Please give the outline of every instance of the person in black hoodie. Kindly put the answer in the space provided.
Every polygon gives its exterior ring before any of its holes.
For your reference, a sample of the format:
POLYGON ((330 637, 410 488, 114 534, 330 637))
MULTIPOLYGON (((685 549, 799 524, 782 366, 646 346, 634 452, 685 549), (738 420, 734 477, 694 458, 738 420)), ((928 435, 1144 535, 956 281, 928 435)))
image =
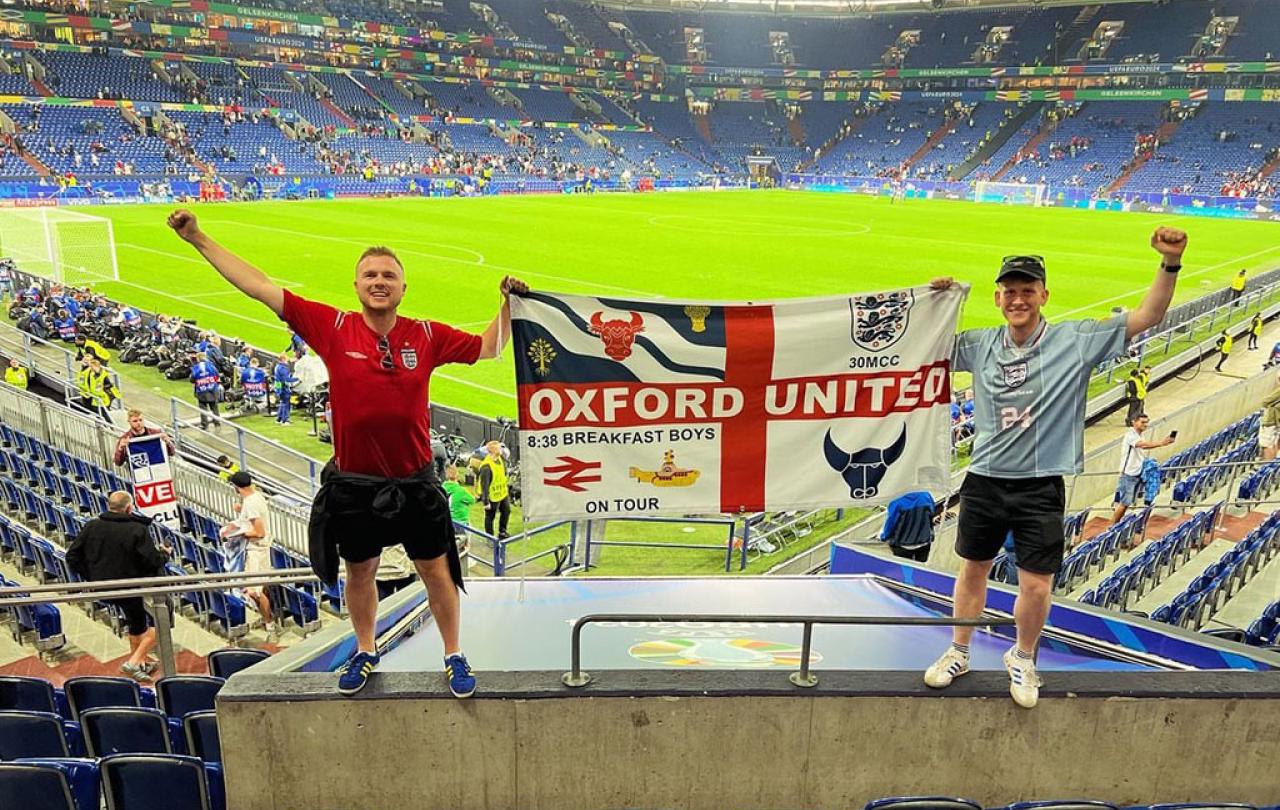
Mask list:
MULTIPOLYGON (((125 491, 115 491, 108 496, 108 511, 87 523, 67 549, 66 559, 70 569, 89 581, 97 581, 149 577, 163 574, 171 548, 157 548, 149 533, 151 519, 133 512, 133 498, 125 491)), ((155 628, 150 626, 142 597, 111 600, 125 615, 130 641, 130 657, 121 667, 121 671, 139 681, 147 682, 154 667, 146 659, 156 642, 155 628)))

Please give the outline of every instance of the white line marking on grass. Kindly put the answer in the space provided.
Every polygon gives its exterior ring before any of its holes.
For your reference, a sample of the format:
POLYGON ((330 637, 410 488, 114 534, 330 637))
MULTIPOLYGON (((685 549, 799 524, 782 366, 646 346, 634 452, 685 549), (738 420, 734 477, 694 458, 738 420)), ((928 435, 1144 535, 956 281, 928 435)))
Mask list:
MULTIPOLYGON (((642 290, 586 280, 581 278, 561 276, 527 269, 500 265, 486 264, 484 266, 501 272, 558 281, 649 298, 660 298, 664 296, 650 290, 642 290)), ((364 245, 364 241, 315 234, 289 229, 253 223, 236 223, 242 226, 263 229, 297 236, 310 239, 318 239, 353 244, 364 245)), ((443 255, 409 249, 399 249, 400 253, 425 257, 470 266, 480 266, 482 261, 469 261, 443 255)), ((453 246, 476 254, 483 260, 483 254, 470 249, 453 246)), ((443 245, 448 243, 418 243, 443 245)))
MULTIPOLYGON (((1272 247, 1261 250, 1223 262, 1189 273, 1180 273, 1183 278, 1195 277, 1218 269, 1236 264, 1240 262, 1257 256, 1280 251, 1280 247, 1272 247)), ((1145 291, 1148 287, 1140 287, 1129 292, 1098 301, 1086 306, 1059 313, 1054 317, 1061 318, 1093 309, 1098 306, 1115 302, 1145 291)))
MULTIPOLYGON (((131 243, 119 243, 120 246, 132 249, 151 253, 203 266, 209 267, 208 263, 202 259, 131 243)), ((267 277, 283 287, 293 289, 305 286, 302 282, 294 281, 272 276, 267 277)), ((209 295, 215 293, 197 294, 198 295, 209 295)))

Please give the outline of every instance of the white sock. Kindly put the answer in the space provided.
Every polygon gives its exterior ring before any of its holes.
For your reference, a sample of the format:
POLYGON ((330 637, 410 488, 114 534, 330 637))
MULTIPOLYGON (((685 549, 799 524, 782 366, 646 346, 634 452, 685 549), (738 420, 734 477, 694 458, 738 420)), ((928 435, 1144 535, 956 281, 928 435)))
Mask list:
POLYGON ((461 649, 456 649, 452 651, 446 651, 443 658, 447 659, 455 655, 461 655, 461 649))

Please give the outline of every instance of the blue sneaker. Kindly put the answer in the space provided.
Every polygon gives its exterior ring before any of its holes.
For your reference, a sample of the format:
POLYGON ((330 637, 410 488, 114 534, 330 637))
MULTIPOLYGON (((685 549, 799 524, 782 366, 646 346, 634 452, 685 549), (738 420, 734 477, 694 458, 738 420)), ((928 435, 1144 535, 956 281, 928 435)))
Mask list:
POLYGON ((464 655, 458 653, 445 658, 445 672, 447 676, 450 690, 456 698, 465 698, 470 696, 474 693, 476 686, 476 678, 472 675, 470 666, 464 655))
POLYGON ((378 655, 362 651, 358 651, 345 665, 340 678, 338 688, 340 693, 344 695, 353 695, 360 691, 367 683, 370 675, 381 659, 378 655))

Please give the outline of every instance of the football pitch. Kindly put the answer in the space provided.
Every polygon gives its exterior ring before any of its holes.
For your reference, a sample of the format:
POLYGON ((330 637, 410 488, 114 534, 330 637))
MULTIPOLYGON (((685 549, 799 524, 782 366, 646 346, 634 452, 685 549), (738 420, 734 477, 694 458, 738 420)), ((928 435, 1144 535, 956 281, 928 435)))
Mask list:
MULTIPOLYGON (((204 230, 296 293, 351 309, 357 305, 352 287, 354 261, 364 247, 381 243, 396 249, 406 266, 408 290, 402 312, 481 332, 497 311, 499 281, 504 274, 520 275, 534 288, 607 297, 762 301, 781 298, 857 293, 919 284, 946 274, 975 285, 964 315, 964 326, 992 325, 1000 319, 988 293, 1002 255, 1028 253, 1045 256, 1049 275, 1049 319, 1107 314, 1113 307, 1137 304, 1159 261, 1147 242, 1154 227, 1165 223, 1188 230, 1190 243, 1178 291, 1179 302, 1224 286, 1241 266, 1257 272, 1280 264, 1280 241, 1276 224, 1209 218, 989 205, 782 191, 619 195, 615 194, 437 199, 356 200, 194 205, 204 230)), ((142 308, 197 319, 200 325, 274 351, 286 347, 286 329, 269 311, 233 290, 164 224, 170 205, 93 209, 113 221, 121 281, 95 284, 102 292, 142 308)), ((488 416, 516 415, 510 348, 505 359, 472 367, 450 366, 435 372, 432 401, 488 416)))

